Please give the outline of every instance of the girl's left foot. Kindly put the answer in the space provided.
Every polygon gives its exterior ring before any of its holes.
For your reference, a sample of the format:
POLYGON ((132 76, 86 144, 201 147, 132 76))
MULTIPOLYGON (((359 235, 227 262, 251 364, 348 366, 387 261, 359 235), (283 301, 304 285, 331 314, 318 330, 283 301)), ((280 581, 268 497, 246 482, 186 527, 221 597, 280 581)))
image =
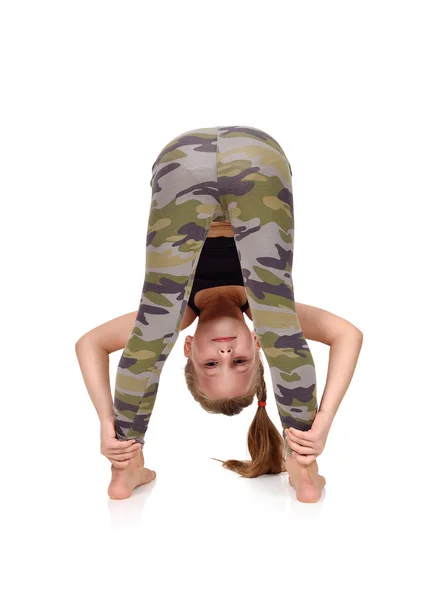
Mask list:
POLYGON ((286 466, 289 476, 289 484, 296 489, 296 497, 298 501, 310 503, 317 502, 320 498, 327 479, 318 473, 318 467, 316 461, 307 466, 300 465, 293 456, 288 456, 286 460, 286 466))

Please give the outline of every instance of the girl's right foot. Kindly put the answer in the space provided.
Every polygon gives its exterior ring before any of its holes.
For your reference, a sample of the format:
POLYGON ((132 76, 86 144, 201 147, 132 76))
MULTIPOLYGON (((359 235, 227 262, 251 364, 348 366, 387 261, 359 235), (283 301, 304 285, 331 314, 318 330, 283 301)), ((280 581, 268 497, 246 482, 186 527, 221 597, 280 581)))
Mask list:
POLYGON ((155 471, 144 468, 144 458, 142 450, 132 459, 127 467, 123 469, 120 469, 111 464, 112 478, 108 490, 108 494, 111 499, 125 499, 131 496, 132 491, 138 486, 152 482, 156 476, 155 471))

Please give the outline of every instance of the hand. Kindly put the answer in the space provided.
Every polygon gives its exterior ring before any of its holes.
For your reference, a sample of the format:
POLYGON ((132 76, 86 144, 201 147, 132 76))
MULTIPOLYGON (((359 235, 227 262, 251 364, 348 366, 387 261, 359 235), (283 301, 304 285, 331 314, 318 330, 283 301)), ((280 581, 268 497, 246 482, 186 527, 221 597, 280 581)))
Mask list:
POLYGON ((292 454, 298 462, 303 465, 308 465, 316 459, 322 452, 325 446, 332 420, 323 412, 318 410, 310 430, 306 431, 301 431, 293 428, 289 428, 285 430, 289 446, 292 450, 292 454))
POLYGON ((142 448, 142 444, 132 439, 125 441, 116 439, 115 427, 113 421, 109 421, 105 422, 101 422, 101 453, 108 458, 113 465, 118 468, 126 468, 130 462, 130 461, 142 448))

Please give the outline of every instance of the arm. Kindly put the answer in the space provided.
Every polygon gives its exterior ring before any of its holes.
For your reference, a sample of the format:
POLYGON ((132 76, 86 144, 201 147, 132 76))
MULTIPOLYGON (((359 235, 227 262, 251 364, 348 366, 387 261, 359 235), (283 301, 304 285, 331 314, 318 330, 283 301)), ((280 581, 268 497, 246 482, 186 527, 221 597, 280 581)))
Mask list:
MULTIPOLYGON (((137 314, 137 310, 117 317, 98 326, 83 335, 75 344, 75 350, 85 385, 91 400, 102 424, 114 422, 113 399, 110 384, 110 376, 109 355, 114 352, 123 349, 131 335, 137 314)), ((196 315, 188 306, 182 322, 181 331, 189 326, 194 320, 196 315)))
POLYGON ((330 353, 326 385, 320 402, 320 406, 314 420, 310 431, 287 430, 287 436, 289 445, 294 452, 295 459, 303 465, 307 465, 311 462, 323 451, 334 417, 350 383, 355 369, 362 344, 363 336, 362 332, 350 322, 329 312, 316 307, 296 303, 296 309, 306 338, 324 343, 330 346, 330 353))
MULTIPOLYGON (((304 337, 308 340, 317 341, 330 346, 330 351, 328 369, 328 374, 324 391, 320 402, 319 413, 323 412, 329 423, 331 424, 353 377, 362 345, 363 339, 363 334, 356 326, 343 318, 321 308, 296 302, 296 311, 304 337)), ((252 320, 251 312, 249 308, 246 314, 252 320)))
POLYGON ((88 393, 101 423, 114 422, 113 401, 110 385, 109 362, 109 354, 123 348, 131 334, 137 313, 131 312, 111 320, 93 329, 85 334, 76 342, 75 347, 77 358, 88 393))
MULTIPOLYGON (((100 325, 83 335, 75 344, 76 353, 86 387, 99 418, 100 422, 101 453, 108 458, 113 465, 120 468, 126 467, 133 456, 141 449, 141 445, 134 440, 117 440, 114 418, 113 398, 111 394, 110 383, 110 377, 109 354, 124 348, 132 332, 137 312, 130 312, 100 325)), ((195 314, 189 308, 190 312, 186 311, 182 324, 182 329, 186 328, 194 320, 195 314)))
POLYGON ((129 313, 95 328, 81 337, 75 344, 76 353, 86 387, 100 420, 101 453, 116 467, 125 468, 142 446, 133 440, 127 441, 116 440, 116 435, 114 423, 113 402, 110 389, 109 368, 109 354, 124 345, 129 334, 129 324, 133 323, 132 318, 135 313, 129 313))
POLYGON ((300 303, 296 303, 297 314, 302 327, 305 338, 323 343, 330 346, 327 380, 320 403, 319 412, 323 413, 331 424, 352 379, 361 349, 363 341, 363 334, 356 326, 341 317, 320 308, 300 303))

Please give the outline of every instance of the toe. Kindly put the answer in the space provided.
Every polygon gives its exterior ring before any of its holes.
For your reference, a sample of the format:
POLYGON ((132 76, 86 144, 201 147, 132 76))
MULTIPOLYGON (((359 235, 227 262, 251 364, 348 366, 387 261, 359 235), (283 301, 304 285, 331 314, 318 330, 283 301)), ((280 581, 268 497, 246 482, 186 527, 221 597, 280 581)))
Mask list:
POLYGON ((149 483, 155 479, 156 475, 155 471, 145 468, 143 470, 142 478, 141 478, 143 483, 149 483))

